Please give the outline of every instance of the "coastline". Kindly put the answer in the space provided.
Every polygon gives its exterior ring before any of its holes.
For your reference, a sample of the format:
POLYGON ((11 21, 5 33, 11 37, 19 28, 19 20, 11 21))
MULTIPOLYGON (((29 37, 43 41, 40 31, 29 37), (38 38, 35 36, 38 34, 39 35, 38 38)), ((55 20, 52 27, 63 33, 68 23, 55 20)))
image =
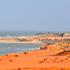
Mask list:
POLYGON ((35 69, 39 70, 37 69, 41 69, 56 70, 70 70, 70 55, 69 57, 70 53, 70 52, 68 52, 64 55, 60 56, 58 55, 56 56, 52 55, 50 56, 49 54, 50 52, 46 50, 33 50, 35 51, 27 52, 13 53, 0 56, 0 70, 24 70, 25 69, 26 70, 31 69, 35 70, 35 69))
POLYGON ((42 43, 38 42, 40 43, 36 42, 0 42, 1 43, 9 43, 13 44, 14 43, 19 44, 17 43, 24 44, 44 44, 42 43))
POLYGON ((18 45, 18 43, 22 44, 20 43, 25 44, 41 44, 40 48, 36 50, 27 51, 23 52, 11 53, 3 55, 0 56, 0 70, 26 70, 30 69, 33 70, 37 69, 37 70, 41 69, 45 70, 43 69, 47 70, 45 69, 50 70, 70 70, 70 43, 67 41, 70 40, 70 37, 60 37, 56 36, 58 37, 52 36, 48 37, 44 36, 45 37, 39 36, 40 37, 36 36, 29 36, 27 37, 19 37, 15 38, 11 37, 7 38, 0 38, 0 43, 17 43, 18 45), (53 42, 54 41, 56 42, 53 42))

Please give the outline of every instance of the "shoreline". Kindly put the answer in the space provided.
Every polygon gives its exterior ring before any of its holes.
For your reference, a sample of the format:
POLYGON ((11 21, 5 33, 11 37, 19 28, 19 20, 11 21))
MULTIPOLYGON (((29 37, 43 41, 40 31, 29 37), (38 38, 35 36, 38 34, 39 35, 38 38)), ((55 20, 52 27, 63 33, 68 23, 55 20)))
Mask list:
POLYGON ((20 44, 41 44, 42 45, 44 43, 36 42, 0 42, 1 43, 8 43, 15 44, 13 43, 20 44))
POLYGON ((0 56, 0 70, 26 70, 30 69, 33 70, 37 68, 37 70, 41 69, 45 70, 43 69, 47 70, 45 69, 50 70, 70 70, 70 44, 69 40, 70 42, 70 37, 54 37, 56 36, 46 37, 47 36, 43 37, 33 37, 35 36, 31 37, 33 36, 29 37, 31 36, 23 38, 22 37, 14 38, 2 38, 0 39, 0 43, 10 43, 15 44, 13 43, 20 44, 41 44, 39 48, 40 49, 35 50, 27 51, 12 53, 10 53, 3 55, 0 56), (55 41, 56 42, 51 42, 51 41, 55 41))
POLYGON ((65 53, 65 55, 60 55, 62 56, 58 55, 56 56, 52 55, 50 56, 49 54, 50 52, 46 50, 34 50, 36 51, 27 52, 13 53, 0 56, 0 70, 22 70, 26 69, 24 70, 33 69, 31 70, 38 69, 36 70, 40 69, 55 70, 70 70, 70 55, 69 57, 70 53, 70 52, 65 53))

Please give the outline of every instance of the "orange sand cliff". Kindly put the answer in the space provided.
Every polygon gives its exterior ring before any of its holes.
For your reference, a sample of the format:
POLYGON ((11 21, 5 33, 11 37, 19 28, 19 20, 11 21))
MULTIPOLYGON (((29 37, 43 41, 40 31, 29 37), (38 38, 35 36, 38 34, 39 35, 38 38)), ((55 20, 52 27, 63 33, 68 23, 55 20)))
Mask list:
POLYGON ((63 49, 62 49, 57 46, 53 45, 52 47, 52 45, 47 48, 48 49, 42 50, 36 50, 29 52, 15 53, 5 55, 1 56, 0 57, 0 70, 70 70, 70 52, 64 52, 63 49), (54 49, 52 49, 53 46, 54 49))

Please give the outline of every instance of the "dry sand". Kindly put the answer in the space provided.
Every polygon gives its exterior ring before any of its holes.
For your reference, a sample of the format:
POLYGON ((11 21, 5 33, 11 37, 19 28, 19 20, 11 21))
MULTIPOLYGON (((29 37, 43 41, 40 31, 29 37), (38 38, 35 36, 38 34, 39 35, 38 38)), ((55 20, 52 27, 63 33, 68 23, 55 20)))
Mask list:
POLYGON ((70 52, 64 52, 58 55, 55 54, 57 53, 53 54, 55 52, 48 50, 49 51, 45 50, 35 50, 30 52, 15 53, 5 55, 1 56, 0 57, 0 70, 70 70, 70 52))

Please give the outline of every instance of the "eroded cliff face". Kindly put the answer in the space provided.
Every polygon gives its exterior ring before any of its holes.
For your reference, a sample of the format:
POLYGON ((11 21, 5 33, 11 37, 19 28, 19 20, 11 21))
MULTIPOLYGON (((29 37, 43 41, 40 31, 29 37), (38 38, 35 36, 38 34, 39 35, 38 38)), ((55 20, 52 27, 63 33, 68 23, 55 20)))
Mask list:
MULTIPOLYGON (((51 53, 53 50, 54 55, 56 51, 57 54, 64 52, 67 53, 65 52, 70 52, 70 43, 66 41, 56 41, 56 42, 48 44, 45 44, 40 47, 40 50, 45 50, 45 48, 48 52, 48 49, 51 53)), ((51 55, 51 54, 50 53, 50 55, 51 55)))

